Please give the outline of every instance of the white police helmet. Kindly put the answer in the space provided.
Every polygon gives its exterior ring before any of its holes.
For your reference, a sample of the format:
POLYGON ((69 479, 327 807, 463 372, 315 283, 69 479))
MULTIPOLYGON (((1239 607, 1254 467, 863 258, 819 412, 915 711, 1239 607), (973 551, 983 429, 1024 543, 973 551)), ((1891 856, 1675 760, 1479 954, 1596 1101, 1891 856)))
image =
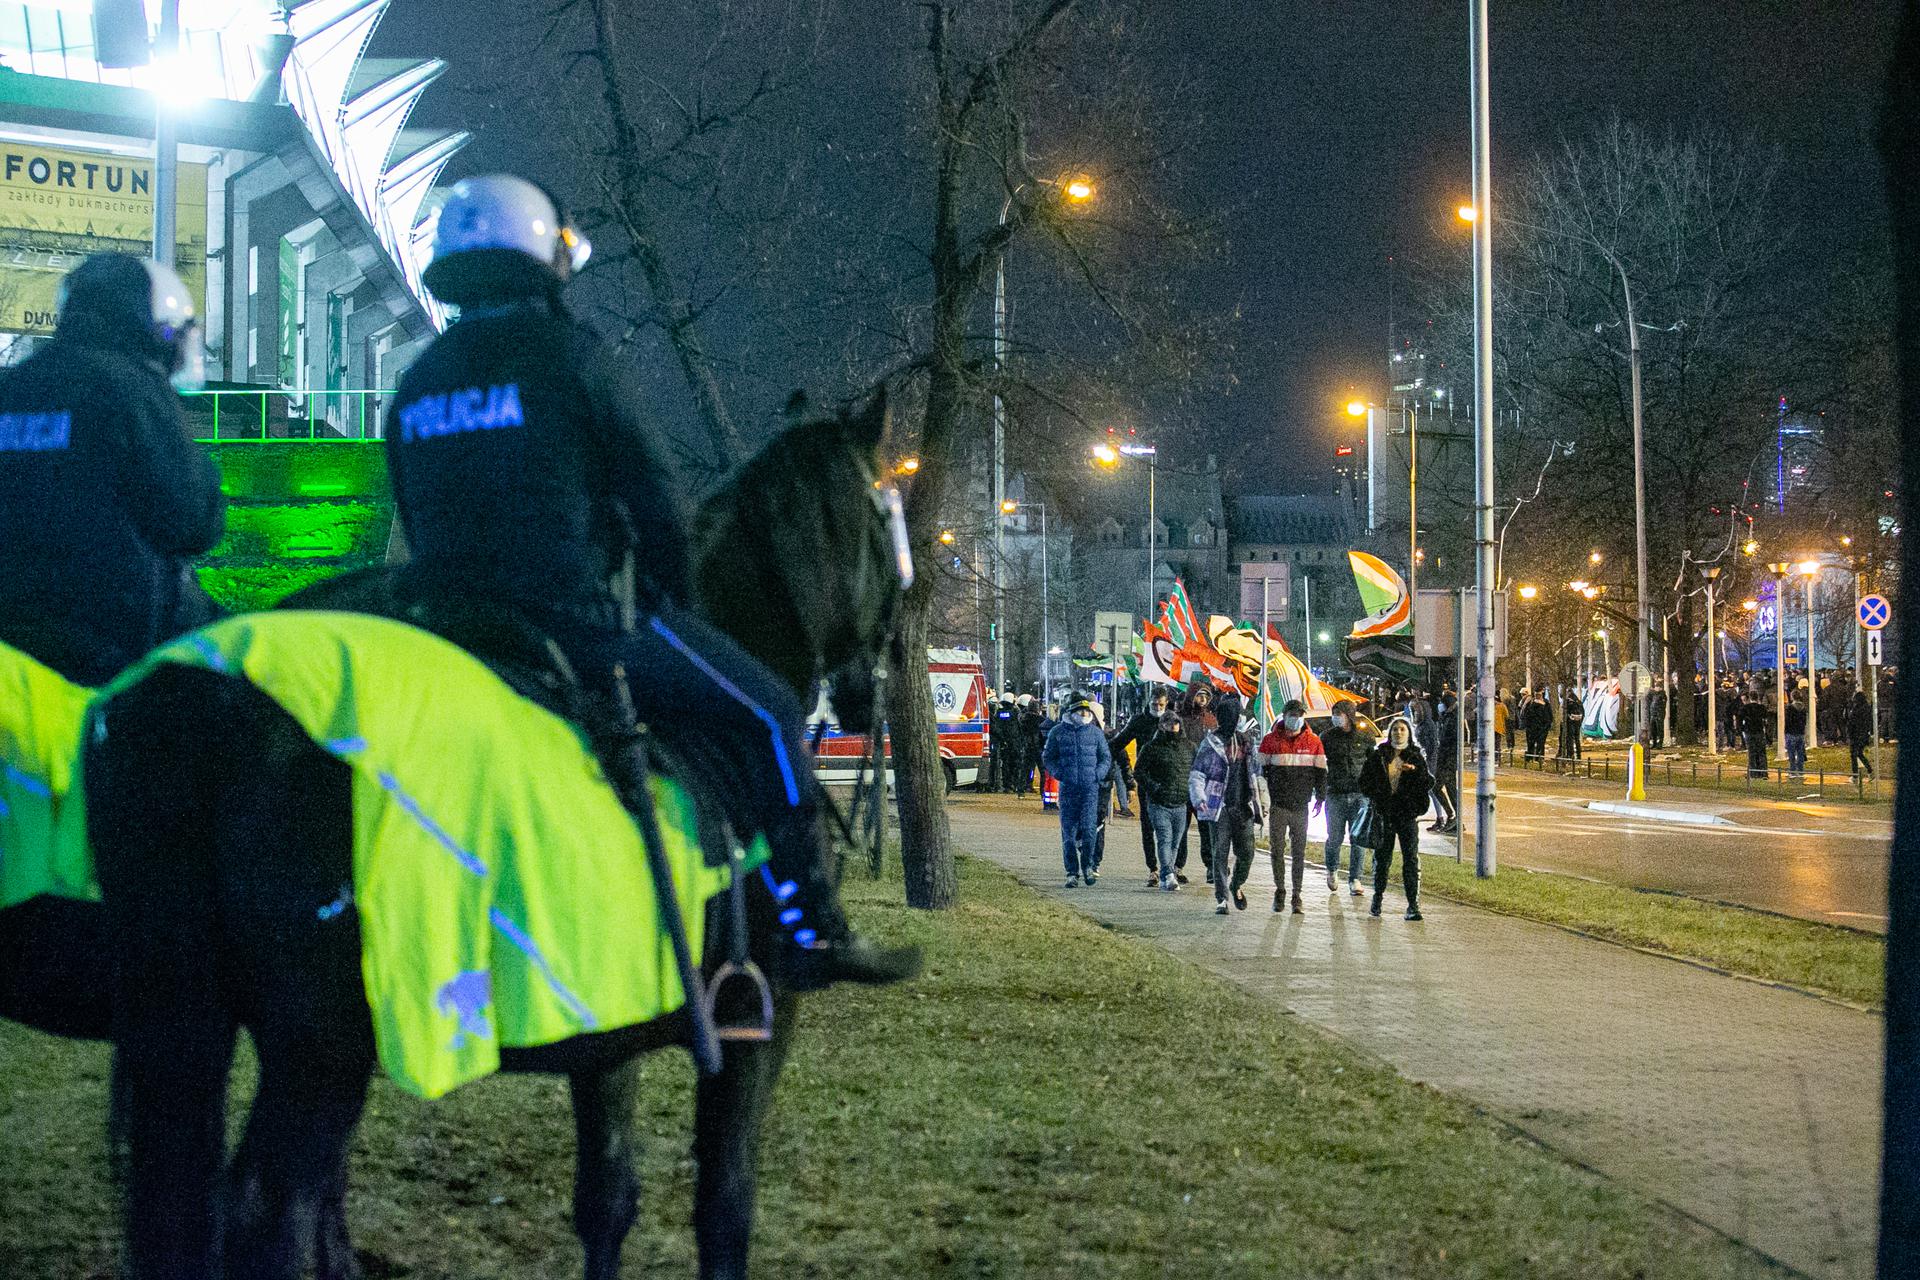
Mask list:
POLYGON ((431 259, 424 273, 425 284, 443 301, 459 306, 482 297, 512 296, 563 282, 587 263, 592 248, 552 197, 536 183, 513 175, 497 174, 464 179, 456 184, 438 216, 431 259))
POLYGON ((121 253, 92 254, 62 279, 57 295, 58 330, 70 333, 89 331, 108 341, 144 345, 146 355, 164 367, 177 389, 194 391, 206 385, 205 351, 191 291, 175 270, 159 263, 121 253))

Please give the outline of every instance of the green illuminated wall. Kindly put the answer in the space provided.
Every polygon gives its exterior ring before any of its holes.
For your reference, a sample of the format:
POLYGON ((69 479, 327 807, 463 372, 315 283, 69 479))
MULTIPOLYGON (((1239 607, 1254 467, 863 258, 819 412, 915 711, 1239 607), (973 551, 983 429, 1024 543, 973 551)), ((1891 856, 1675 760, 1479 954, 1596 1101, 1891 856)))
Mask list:
POLYGON ((227 535, 198 569, 202 585, 221 605, 234 610, 263 609, 295 590, 350 569, 380 563, 385 557, 393 515, 381 444, 376 441, 274 441, 230 442, 209 445, 222 476, 222 488, 228 499, 227 535))

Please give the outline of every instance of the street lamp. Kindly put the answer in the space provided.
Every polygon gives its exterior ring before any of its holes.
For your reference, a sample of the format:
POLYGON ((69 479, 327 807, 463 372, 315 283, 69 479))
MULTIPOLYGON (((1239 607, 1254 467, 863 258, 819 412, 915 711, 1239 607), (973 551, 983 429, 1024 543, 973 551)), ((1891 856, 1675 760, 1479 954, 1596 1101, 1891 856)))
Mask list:
POLYGON ((1819 743, 1817 724, 1817 653, 1815 648, 1814 617, 1814 587, 1822 566, 1818 560, 1808 558, 1797 565, 1797 571, 1805 576, 1805 596, 1807 651, 1808 718, 1807 735, 1809 744, 1817 747, 1819 743))
POLYGON ((1710 754, 1717 754, 1717 663, 1719 640, 1714 621, 1714 610, 1717 581, 1723 571, 1718 565, 1707 565, 1700 568, 1706 584, 1707 694, 1708 745, 1710 754))
POLYGON ((894 468, 894 474, 910 476, 918 472, 921 466, 921 459, 917 456, 911 456, 900 459, 894 468))
POLYGON ((1044 502, 1021 503, 1007 498, 1000 503, 1000 513, 1002 517, 1015 515, 1024 507, 1036 509, 1040 512, 1043 583, 1043 638, 1043 700, 1051 705, 1051 680, 1053 648, 1050 635, 1050 585, 1047 506, 1044 502))
POLYGON ((1353 400, 1346 405, 1346 412, 1350 417, 1365 418, 1367 486, 1367 531, 1370 536, 1375 532, 1377 521, 1375 497, 1374 458, 1375 450, 1376 418, 1373 406, 1363 401, 1353 400))
MULTIPOLYGON (((1005 500, 1005 403, 999 386, 1005 368, 1007 344, 1007 252, 1004 244, 997 255, 992 318, 992 358, 996 377, 992 400, 991 499, 997 509, 1005 500)), ((1002 688, 1006 687, 1005 674, 1004 560, 1005 545, 1003 524, 996 520, 994 547, 995 641, 995 665, 1002 688)), ((1067 202, 1080 205, 1091 201, 1097 192, 1089 176, 1077 173, 1054 181, 1031 179, 1060 191, 1067 202)), ((1003 230, 1009 222, 1015 197, 1030 183, 1021 183, 1007 193, 996 225, 1003 230)))
POLYGON ((1154 562, 1156 514, 1156 487, 1157 445, 1149 444, 1100 442, 1091 447, 1090 452, 1095 464, 1105 469, 1112 470, 1120 465, 1123 457, 1143 457, 1147 459, 1148 471, 1148 518, 1146 542, 1149 593, 1145 618, 1151 622, 1157 591, 1156 571, 1154 562))
MULTIPOLYGON (((1531 666, 1533 639, 1533 622, 1528 618, 1523 685, 1530 694, 1532 688, 1532 670, 1531 666)), ((1520 585, 1517 589, 1517 593, 1522 602, 1531 603, 1539 596, 1539 587, 1532 585, 1520 585)))
POLYGON ((1588 559, 1590 564, 1597 566, 1603 562, 1604 558, 1603 553, 1597 549, 1590 552, 1588 559))
MULTIPOLYGON (((1417 590, 1418 563, 1422 558, 1417 546, 1417 466, 1418 462, 1417 413, 1409 408, 1406 413, 1409 445, 1409 557, 1408 586, 1409 598, 1413 599, 1417 590)), ((1348 416, 1366 418, 1368 493, 1368 533, 1373 535, 1377 526, 1374 471, 1375 442, 1378 430, 1378 407, 1368 401, 1353 399, 1345 406, 1348 416)))
POLYGON ((1792 561, 1769 562, 1768 567, 1775 578, 1775 591, 1776 605, 1774 626, 1775 638, 1776 704, 1776 750, 1785 751, 1785 720, 1786 700, 1785 677, 1785 630, 1787 575, 1793 569, 1792 561))

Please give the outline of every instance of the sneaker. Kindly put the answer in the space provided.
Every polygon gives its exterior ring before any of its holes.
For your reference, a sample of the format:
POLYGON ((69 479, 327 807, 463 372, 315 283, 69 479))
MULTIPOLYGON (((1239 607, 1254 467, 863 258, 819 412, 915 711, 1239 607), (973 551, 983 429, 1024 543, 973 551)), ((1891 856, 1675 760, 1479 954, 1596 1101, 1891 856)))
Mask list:
POLYGON ((1272 907, 1273 913, 1279 913, 1283 910, 1284 902, 1284 893, 1277 890, 1274 896, 1272 907))
POLYGON ((1080 877, 1076 875, 1070 875, 1066 878, 1063 888, 1070 889, 1080 886, 1080 877))
POLYGON ((1098 873, 1095 871, 1089 871, 1084 876, 1084 883, 1090 887, 1098 880, 1098 873))
POLYGON ((1150 873, 1147 879, 1147 887, 1151 889, 1159 888, 1161 885, 1161 877, 1156 873, 1150 873))
POLYGON ((1359 897, 1363 895, 1363 891, 1360 881, 1356 879, 1350 882, 1350 897, 1359 897))
POLYGON ((1176 870, 1174 879, 1179 883, 1183 885, 1189 883, 1189 878, 1183 873, 1176 870))
POLYGON ((1303 914, 1303 908, 1301 896, 1297 891, 1292 897, 1291 902, 1291 912, 1294 914, 1303 914))
POLYGON ((1335 870, 1329 869, 1326 874, 1326 884, 1329 892, 1333 892, 1337 890, 1337 874, 1335 870))
POLYGON ((1169 877, 1162 880, 1160 886, 1163 891, 1170 892, 1176 892, 1180 886, 1176 878, 1169 877))
POLYGON ((1423 918, 1418 908, 1417 904, 1410 904, 1407 909, 1404 918, 1407 921, 1421 921, 1423 918))
POLYGON ((1218 915, 1226 915, 1229 911, 1229 907, 1226 899, 1216 899, 1215 913, 1218 915))

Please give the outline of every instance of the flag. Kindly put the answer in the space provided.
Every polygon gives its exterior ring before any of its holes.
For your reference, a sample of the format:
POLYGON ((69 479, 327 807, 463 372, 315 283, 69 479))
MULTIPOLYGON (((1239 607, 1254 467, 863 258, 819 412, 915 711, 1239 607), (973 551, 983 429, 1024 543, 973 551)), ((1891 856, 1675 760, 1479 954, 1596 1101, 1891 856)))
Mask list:
POLYGON ((1182 580, 1176 577, 1163 611, 1162 624, 1176 647, 1184 648, 1196 639, 1204 639, 1205 635, 1188 599, 1182 580))
POLYGON ((1365 552, 1349 551, 1349 560, 1360 596, 1367 615, 1355 623, 1351 635, 1357 638, 1409 633, 1412 629, 1411 603, 1405 582, 1391 567, 1377 557, 1365 552))

